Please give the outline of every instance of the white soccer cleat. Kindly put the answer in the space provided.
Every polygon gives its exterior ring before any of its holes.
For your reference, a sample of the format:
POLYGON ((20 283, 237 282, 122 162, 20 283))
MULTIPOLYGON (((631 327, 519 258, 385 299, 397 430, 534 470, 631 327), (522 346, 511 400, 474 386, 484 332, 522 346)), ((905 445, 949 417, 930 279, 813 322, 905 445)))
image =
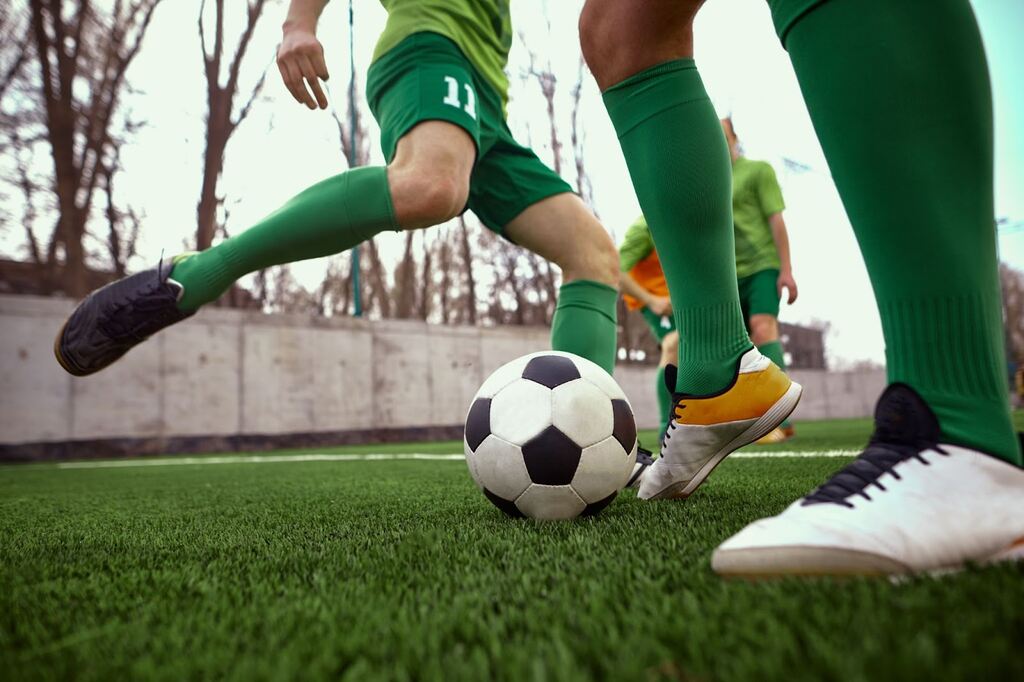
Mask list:
POLYGON ((937 443, 940 435, 938 420, 920 396, 904 383, 888 386, 876 408, 876 427, 870 443, 858 458, 809 495, 793 503, 780 515, 756 521, 723 543, 713 554, 712 567, 718 574, 748 577, 795 575, 900 574, 957 569, 969 563, 980 564, 1024 558, 1024 470, 987 454, 963 447, 937 443))
MULTIPOLYGON (((660 457, 643 473, 638 496, 643 499, 684 498, 690 495, 728 454, 757 440, 780 425, 796 407, 802 392, 801 386, 791 380, 773 363, 753 347, 740 357, 735 382, 718 394, 707 396, 675 395, 673 415, 662 443, 660 457)), ((666 381, 673 390, 675 382, 675 368, 669 365, 666 369, 666 381)))

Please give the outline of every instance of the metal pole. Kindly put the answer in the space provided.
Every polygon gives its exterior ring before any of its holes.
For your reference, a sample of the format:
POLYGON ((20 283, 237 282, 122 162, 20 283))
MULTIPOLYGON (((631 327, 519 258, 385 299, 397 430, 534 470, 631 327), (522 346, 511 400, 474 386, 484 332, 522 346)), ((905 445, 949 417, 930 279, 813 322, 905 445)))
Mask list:
MULTIPOLYGON (((356 92, 355 88, 356 78, 354 50, 354 13, 353 0, 349 0, 349 32, 350 64, 349 105, 350 140, 349 159, 349 169, 355 168, 357 162, 356 151, 358 141, 356 119, 356 92)), ((362 316, 362 307, 360 277, 360 250, 358 244, 351 251, 351 266, 354 306, 353 315, 357 317, 362 316)))

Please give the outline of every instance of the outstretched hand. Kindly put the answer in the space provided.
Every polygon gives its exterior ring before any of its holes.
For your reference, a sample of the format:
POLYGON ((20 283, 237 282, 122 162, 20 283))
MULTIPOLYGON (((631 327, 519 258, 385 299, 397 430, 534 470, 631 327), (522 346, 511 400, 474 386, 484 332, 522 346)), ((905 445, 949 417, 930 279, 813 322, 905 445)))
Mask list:
POLYGON ((319 80, 327 81, 329 77, 324 57, 323 47, 313 31, 305 29, 292 29, 285 32, 277 53, 277 63, 284 83, 296 101, 307 106, 311 110, 327 108, 328 102, 319 80))

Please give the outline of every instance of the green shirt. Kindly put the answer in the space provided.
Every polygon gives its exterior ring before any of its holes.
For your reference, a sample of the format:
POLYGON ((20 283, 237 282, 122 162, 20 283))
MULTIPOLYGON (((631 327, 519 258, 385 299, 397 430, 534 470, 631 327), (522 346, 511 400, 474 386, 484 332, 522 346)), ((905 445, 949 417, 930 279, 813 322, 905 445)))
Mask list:
POLYGON ((785 207, 781 191, 774 170, 767 162, 750 160, 740 156, 733 164, 733 204, 737 277, 743 278, 764 270, 780 268, 780 261, 769 222, 769 216, 782 211, 785 207))
POLYGON ((627 273, 651 253, 655 248, 654 242, 645 218, 642 214, 627 230, 619 249, 620 261, 620 270, 627 273))
POLYGON ((430 32, 442 35, 452 40, 483 77, 492 85, 504 104, 507 104, 509 82, 504 70, 512 43, 512 31, 510 13, 510 0, 380 0, 388 15, 386 26, 377 43, 373 57, 374 62, 407 37, 415 33, 430 32))

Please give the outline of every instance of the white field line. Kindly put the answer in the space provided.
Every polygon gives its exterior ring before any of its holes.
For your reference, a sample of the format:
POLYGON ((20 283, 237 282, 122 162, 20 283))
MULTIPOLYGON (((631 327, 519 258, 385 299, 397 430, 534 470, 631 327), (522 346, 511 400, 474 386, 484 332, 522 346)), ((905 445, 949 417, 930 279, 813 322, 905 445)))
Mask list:
MULTIPOLYGON (((91 469, 226 464, 248 464, 302 462, 344 462, 410 460, 437 461, 464 461, 464 456, 460 454, 394 453, 342 454, 313 453, 301 455, 251 455, 204 457, 185 457, 66 462, 56 464, 57 468, 66 469, 91 469)), ((845 457, 855 456, 859 452, 851 450, 830 450, 828 451, 788 451, 742 452, 731 455, 731 459, 845 457)))

